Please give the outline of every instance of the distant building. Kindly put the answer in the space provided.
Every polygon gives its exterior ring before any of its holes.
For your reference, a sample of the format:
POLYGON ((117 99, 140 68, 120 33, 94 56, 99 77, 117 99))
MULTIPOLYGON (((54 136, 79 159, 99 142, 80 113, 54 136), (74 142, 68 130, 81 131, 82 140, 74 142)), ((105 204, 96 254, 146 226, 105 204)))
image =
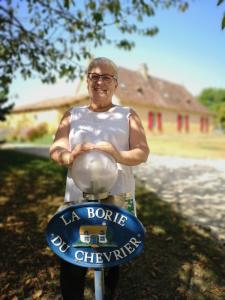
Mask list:
POLYGON ((203 132, 211 132, 213 124, 212 119, 213 115, 207 108, 202 105, 188 92, 186 88, 178 84, 161 79, 149 76, 147 67, 144 63, 138 71, 133 71, 123 68, 119 68, 119 87, 116 93, 117 98, 119 103, 133 107, 139 114, 144 124, 146 131, 157 133, 186 133, 190 132, 194 133, 203 132))
MULTIPOLYGON (((113 99, 114 103, 132 107, 139 115, 142 120, 144 126, 147 133, 161 134, 166 133, 210 133, 213 127, 213 115, 208 109, 198 102, 184 86, 148 75, 148 70, 146 65, 143 63, 138 71, 130 70, 119 66, 119 85, 113 99)), ((88 96, 86 86, 86 80, 82 80, 79 84, 74 97, 63 97, 52 99, 15 107, 8 121, 9 127, 22 126, 29 126, 43 122, 47 122, 49 128, 49 132, 53 133, 56 129, 62 114, 69 108, 75 105, 84 105, 88 103, 88 96)))

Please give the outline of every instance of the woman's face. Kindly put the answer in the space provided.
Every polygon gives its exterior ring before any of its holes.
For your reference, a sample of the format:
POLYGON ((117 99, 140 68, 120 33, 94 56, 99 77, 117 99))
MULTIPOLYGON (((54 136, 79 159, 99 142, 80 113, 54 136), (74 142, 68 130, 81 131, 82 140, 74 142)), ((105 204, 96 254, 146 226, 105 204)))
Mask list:
POLYGON ((92 101, 95 101, 103 103, 109 103, 112 101, 112 97, 116 88, 117 88, 117 80, 112 76, 116 75, 114 70, 111 65, 108 64, 104 62, 99 62, 101 63, 96 64, 89 72, 87 80, 87 84, 89 93, 89 95, 92 101), (105 75, 100 77, 98 75, 105 75))

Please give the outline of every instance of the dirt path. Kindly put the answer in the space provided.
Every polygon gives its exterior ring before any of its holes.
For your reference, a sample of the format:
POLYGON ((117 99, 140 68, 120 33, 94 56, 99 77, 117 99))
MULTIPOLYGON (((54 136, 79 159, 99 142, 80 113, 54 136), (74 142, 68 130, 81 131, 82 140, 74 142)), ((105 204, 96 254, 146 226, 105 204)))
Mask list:
POLYGON ((3 149, 8 149, 15 150, 20 152, 32 154, 43 157, 49 157, 49 146, 44 146, 40 145, 36 146, 32 144, 25 144, 27 145, 21 144, 5 144, 0 147, 3 149))

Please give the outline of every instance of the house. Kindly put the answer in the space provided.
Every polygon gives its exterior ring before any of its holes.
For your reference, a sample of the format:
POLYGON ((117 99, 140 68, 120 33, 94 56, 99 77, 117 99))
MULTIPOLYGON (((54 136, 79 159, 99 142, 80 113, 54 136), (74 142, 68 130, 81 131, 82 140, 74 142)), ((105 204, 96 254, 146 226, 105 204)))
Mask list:
POLYGON ((6 123, 7 126, 13 129, 20 128, 27 128, 40 125, 39 124, 47 123, 48 127, 48 133, 54 134, 58 126, 59 122, 62 117, 63 113, 71 107, 75 105, 83 105, 88 103, 88 95, 81 95, 83 96, 66 97, 62 97, 51 99, 43 100, 39 102, 27 104, 19 106, 14 107, 11 113, 8 117, 6 123))
POLYGON ((105 225, 82 225, 84 226, 80 226, 80 231, 79 229, 80 237, 80 241, 88 245, 97 245, 106 244, 107 242, 106 234, 107 228, 107 226, 105 225))
MULTIPOLYGON (((132 107, 139 115, 147 133, 158 134, 169 134, 208 133, 212 131, 213 127, 213 115, 208 109, 198 102, 184 86, 149 75, 146 64, 142 64, 139 70, 130 70, 119 66, 119 84, 117 89, 113 98, 113 103, 132 107)), ((24 126, 29 126, 40 123, 47 122, 49 133, 55 132, 62 114, 70 107, 76 105, 84 105, 88 103, 88 96, 86 86, 86 79, 79 83, 74 97, 64 97, 46 100, 26 105, 19 106, 14 108, 8 122, 9 126, 13 127, 24 126)))
POLYGON ((116 93, 116 97, 119 103, 133 107, 137 111, 143 122, 146 132, 163 133, 200 133, 198 132, 206 133, 211 132, 213 124, 212 120, 213 114, 210 112, 194 98, 186 88, 178 84, 154 77, 150 76, 148 73, 147 65, 143 64, 138 71, 133 71, 123 68, 119 68, 119 87, 116 93))

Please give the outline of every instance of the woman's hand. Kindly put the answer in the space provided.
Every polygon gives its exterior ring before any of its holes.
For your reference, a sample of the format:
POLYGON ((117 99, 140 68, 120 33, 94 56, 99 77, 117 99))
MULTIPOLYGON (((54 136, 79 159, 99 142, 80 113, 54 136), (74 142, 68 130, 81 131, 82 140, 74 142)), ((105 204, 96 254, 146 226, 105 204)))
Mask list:
POLYGON ((115 146, 110 143, 105 141, 101 141, 96 144, 95 145, 94 149, 99 150, 105 152, 109 154, 118 162, 120 162, 121 158, 121 156, 120 151, 117 150, 115 146))
POLYGON ((95 144, 91 143, 81 143, 83 144, 78 144, 71 152, 71 157, 72 163, 73 161, 78 155, 87 151, 93 150, 95 148, 95 144))
POLYGON ((58 162, 62 165, 69 167, 72 164, 73 160, 71 154, 71 152, 65 149, 60 151, 60 150, 59 148, 60 153, 59 154, 58 162))
POLYGON ((111 155, 117 162, 121 162, 121 153, 110 143, 105 141, 101 141, 96 144, 90 143, 88 143, 78 144, 71 152, 65 149, 61 150, 59 156, 59 160, 61 164, 68 167, 72 165, 73 162, 77 157, 79 155, 82 153, 93 150, 97 150, 105 152, 111 155))
POLYGON ((78 144, 71 152, 65 149, 61 149, 60 151, 59 158, 59 162, 63 165, 68 167, 71 165, 78 155, 84 152, 88 151, 93 150, 95 145, 91 143, 84 143, 82 144, 78 144))

